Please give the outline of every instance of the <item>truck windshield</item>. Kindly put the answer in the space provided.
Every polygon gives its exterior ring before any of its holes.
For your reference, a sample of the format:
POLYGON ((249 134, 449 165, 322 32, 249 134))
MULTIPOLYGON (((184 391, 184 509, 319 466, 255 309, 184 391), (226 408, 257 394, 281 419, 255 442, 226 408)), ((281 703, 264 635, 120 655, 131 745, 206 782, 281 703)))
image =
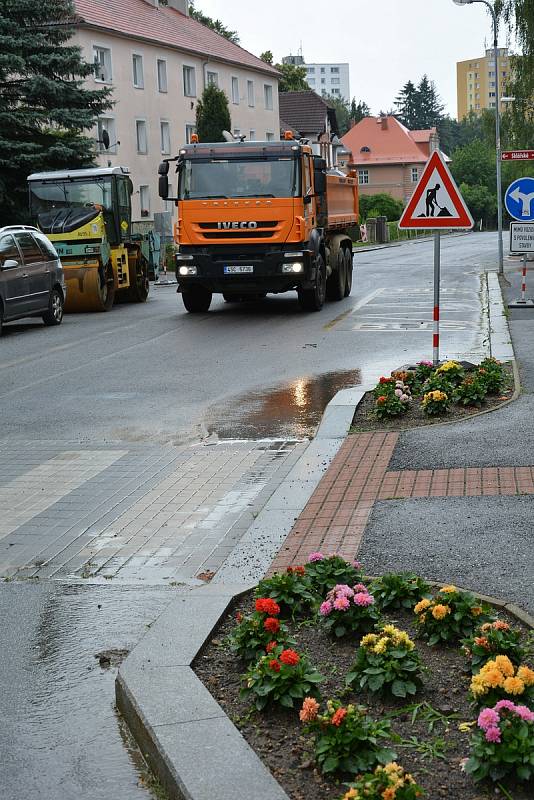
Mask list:
POLYGON ((88 207, 97 206, 109 211, 112 207, 112 194, 111 179, 102 177, 95 180, 57 180, 52 182, 48 181, 32 181, 29 186, 30 194, 30 208, 33 216, 55 209, 88 207))
POLYGON ((250 197, 276 197, 285 198, 297 196, 301 194, 298 160, 294 158, 282 158, 273 160, 233 159, 185 160, 180 167, 179 192, 179 200, 193 199, 239 198, 250 197))

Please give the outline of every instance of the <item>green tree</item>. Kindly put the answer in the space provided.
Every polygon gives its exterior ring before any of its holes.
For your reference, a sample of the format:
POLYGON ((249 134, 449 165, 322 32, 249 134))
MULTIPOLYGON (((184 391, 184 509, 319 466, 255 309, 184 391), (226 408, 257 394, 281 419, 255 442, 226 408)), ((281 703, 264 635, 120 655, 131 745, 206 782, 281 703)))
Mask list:
POLYGON ((497 206, 496 193, 485 186, 477 185, 471 186, 463 182, 460 186, 460 192, 472 215, 476 225, 480 219, 485 227, 496 225, 497 206))
POLYGON ((273 55, 272 51, 268 50, 261 53, 260 58, 261 60, 270 65, 274 64, 273 63, 273 55))
MULTIPOLYGON (((211 18, 195 8, 194 2, 190 2, 189 7, 189 16, 194 19, 213 30, 217 33, 235 44, 239 44, 240 40, 237 32, 229 30, 222 22, 221 20, 211 18)), ((162 1, 166 4, 166 0, 162 1)))
POLYGON ((93 128, 99 115, 111 106, 110 93, 108 89, 90 90, 84 87, 85 79, 94 72, 94 65, 84 63, 80 47, 68 44, 73 32, 69 24, 74 21, 75 12, 72 0, 2 0, 0 7, 0 225, 25 220, 27 213, 26 177, 30 172, 90 166, 94 158, 94 140, 85 133, 93 128))
POLYGON ((360 100, 357 104, 354 97, 351 102, 349 117, 352 122, 353 119, 355 124, 356 124, 366 117, 370 116, 370 108, 365 102, 360 100))
POLYGON ((455 150, 452 158, 451 169, 457 184, 463 183, 472 186, 478 185, 486 187, 492 191, 495 186, 495 148, 480 139, 474 139, 473 141, 455 150))
POLYGON ((386 216, 388 221, 394 221, 399 220, 403 210, 403 203, 386 193, 380 193, 375 195, 370 195, 360 194, 359 201, 359 207, 361 219, 364 220, 371 216, 386 216))
POLYGON ((324 95, 324 97, 335 110, 338 127, 338 136, 341 137, 350 129, 350 114, 347 102, 344 98, 330 95, 324 95))
POLYGON ((522 53, 517 57, 512 59, 512 70, 510 82, 507 91, 515 99, 510 108, 510 129, 513 139, 511 146, 518 147, 528 147, 532 145, 534 130, 534 0, 495 0, 495 9, 498 16, 506 24, 518 43, 522 53))
POLYGON ((414 85, 412 81, 408 81, 403 87, 395 100, 395 104, 397 108, 396 115, 401 122, 410 130, 427 129, 438 125, 443 117, 444 108, 436 89, 434 82, 424 75, 418 85, 414 85))
POLYGON ((231 131, 231 118, 228 104, 228 100, 225 92, 214 85, 210 83, 204 90, 200 99, 198 100, 196 110, 196 125, 197 133, 201 142, 217 142, 224 141, 223 130, 231 131))
POLYGON ((279 81, 279 92, 304 91, 311 90, 306 80, 306 76, 307 72, 305 67, 289 64, 276 64, 275 67, 281 74, 279 81))
POLYGON ((408 81, 402 88, 395 100, 395 104, 397 108, 397 118, 410 130, 419 128, 419 93, 412 81, 408 81))

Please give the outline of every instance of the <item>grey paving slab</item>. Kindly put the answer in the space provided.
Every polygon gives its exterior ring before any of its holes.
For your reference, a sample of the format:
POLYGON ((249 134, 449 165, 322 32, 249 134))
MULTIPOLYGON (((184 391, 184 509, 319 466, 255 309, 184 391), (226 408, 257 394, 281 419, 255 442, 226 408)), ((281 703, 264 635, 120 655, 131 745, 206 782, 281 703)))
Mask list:
POLYGON ((376 503, 366 528, 358 555, 369 574, 379 574, 385 571, 412 570, 430 579, 450 582, 515 603, 531 612, 534 611, 534 540, 533 533, 534 497, 485 496, 481 497, 422 498, 398 501, 384 501, 376 503))

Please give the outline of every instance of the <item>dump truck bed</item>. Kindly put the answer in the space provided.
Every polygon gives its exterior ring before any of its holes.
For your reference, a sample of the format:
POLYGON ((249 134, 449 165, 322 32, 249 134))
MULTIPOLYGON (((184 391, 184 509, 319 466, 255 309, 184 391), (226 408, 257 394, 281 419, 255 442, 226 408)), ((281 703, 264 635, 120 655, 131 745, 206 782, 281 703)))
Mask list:
POLYGON ((332 230, 340 230, 357 224, 359 216, 358 213, 358 186, 356 177, 343 176, 337 173, 327 173, 327 189, 326 193, 327 207, 327 229, 332 230))

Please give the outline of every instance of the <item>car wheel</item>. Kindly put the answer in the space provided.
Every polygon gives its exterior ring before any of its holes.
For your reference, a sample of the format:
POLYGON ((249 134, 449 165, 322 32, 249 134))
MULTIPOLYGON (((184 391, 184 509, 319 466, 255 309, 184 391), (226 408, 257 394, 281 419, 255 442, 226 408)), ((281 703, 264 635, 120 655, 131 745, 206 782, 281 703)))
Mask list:
POLYGON ((212 300, 212 292, 199 286, 194 286, 190 288, 182 290, 182 300, 187 311, 191 313, 202 313, 208 311, 212 300))
POLYGON ((326 294, 326 269, 324 260, 322 254, 318 254, 316 258, 316 275, 315 284, 312 289, 298 289, 299 304, 304 311, 320 311, 324 305, 326 294))
POLYGON ((53 326, 61 324, 63 317, 64 300, 61 292, 57 289, 53 289, 50 294, 49 303, 49 308, 42 317, 44 323, 48 326, 53 326))

